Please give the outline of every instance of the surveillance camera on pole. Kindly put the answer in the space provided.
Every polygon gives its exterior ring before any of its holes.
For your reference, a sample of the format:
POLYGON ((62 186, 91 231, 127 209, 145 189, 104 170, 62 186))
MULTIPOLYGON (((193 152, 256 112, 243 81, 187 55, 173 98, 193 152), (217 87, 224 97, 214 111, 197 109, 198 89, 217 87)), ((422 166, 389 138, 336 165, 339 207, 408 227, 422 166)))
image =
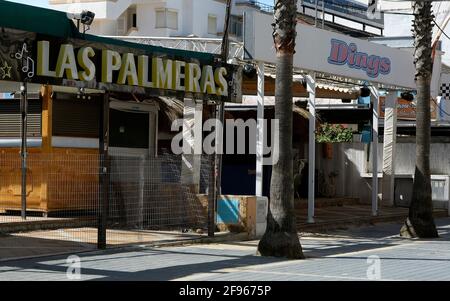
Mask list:
POLYGON ((77 20, 77 27, 79 31, 80 29, 80 23, 83 24, 83 33, 90 29, 90 25, 91 25, 95 17, 95 13, 91 12, 91 11, 84 10, 80 13, 67 13, 67 18, 75 20, 77 20))

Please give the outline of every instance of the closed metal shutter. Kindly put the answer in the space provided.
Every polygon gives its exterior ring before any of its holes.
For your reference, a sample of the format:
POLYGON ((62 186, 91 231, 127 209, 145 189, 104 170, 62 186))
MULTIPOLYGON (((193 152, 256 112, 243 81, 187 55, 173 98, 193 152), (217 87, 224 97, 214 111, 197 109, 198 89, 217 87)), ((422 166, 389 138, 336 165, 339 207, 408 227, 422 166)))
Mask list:
MULTIPOLYGON (((21 124, 20 103, 20 99, 0 99, 0 137, 7 138, 17 138, 21 136, 21 124)), ((27 137, 41 137, 41 129, 42 103, 40 99, 32 99, 28 98, 27 133, 27 137)))
POLYGON ((99 138, 99 127, 100 105, 99 99, 94 97, 90 99, 79 99, 73 94, 66 94, 58 93, 53 101, 53 136, 77 137, 94 138, 99 138))

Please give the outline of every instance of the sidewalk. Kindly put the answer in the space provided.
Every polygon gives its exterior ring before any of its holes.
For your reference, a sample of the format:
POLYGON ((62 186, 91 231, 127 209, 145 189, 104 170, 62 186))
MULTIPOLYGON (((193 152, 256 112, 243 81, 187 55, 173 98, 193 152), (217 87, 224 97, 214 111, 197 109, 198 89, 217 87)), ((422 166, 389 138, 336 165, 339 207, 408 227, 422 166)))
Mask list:
MULTIPOLYGON (((406 240, 398 237, 400 224, 388 224, 335 231, 324 234, 304 234, 301 239, 307 260, 291 261, 255 256, 257 241, 157 248, 145 247, 138 247, 100 252, 79 254, 81 261, 81 280, 239 280, 367 280, 378 257, 381 280, 450 280, 450 217, 437 220, 441 238, 433 240, 406 240)), ((67 269, 66 256, 54 256, 46 258, 21 260, 0 263, 0 280, 68 280, 66 273, 67 269)))
MULTIPOLYGON (((82 252, 97 251, 97 229, 93 228, 70 228, 68 229, 48 230, 36 231, 12 234, 0 234, 0 264, 5 261, 35 257, 51 256, 65 254, 73 254, 82 252)), ((148 247, 161 246, 179 246, 189 244, 202 244, 214 242, 233 241, 241 241, 246 239, 247 233, 237 233, 221 232, 216 233, 214 237, 209 237, 205 234, 189 233, 182 233, 178 231, 157 231, 145 230, 139 231, 111 230, 107 230, 107 241, 109 249, 137 246, 144 246, 148 247)))

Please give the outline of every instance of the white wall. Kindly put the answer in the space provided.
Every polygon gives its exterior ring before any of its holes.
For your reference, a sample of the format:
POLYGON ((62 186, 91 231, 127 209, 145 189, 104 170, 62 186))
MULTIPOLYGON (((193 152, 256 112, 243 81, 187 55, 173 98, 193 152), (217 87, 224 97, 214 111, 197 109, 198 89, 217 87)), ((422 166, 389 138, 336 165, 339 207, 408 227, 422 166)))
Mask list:
MULTIPOLYGON (((323 144, 318 144, 316 150, 316 169, 320 170, 326 176, 327 184, 330 185, 328 176, 332 173, 338 174, 334 179, 334 185, 332 185, 336 197, 352 197, 359 198, 362 203, 371 203, 371 192, 372 180, 371 176, 372 168, 372 157, 369 153, 369 162, 367 159, 368 145, 360 143, 333 143, 333 159, 325 159, 322 154, 323 144)), ((415 170, 415 144, 412 142, 398 142, 396 145, 396 152, 395 171, 396 175, 413 175, 415 170)), ((430 166, 432 174, 450 175, 450 158, 448 154, 450 151, 450 144, 445 142, 432 142, 431 147, 430 166)), ((379 143, 378 148, 378 162, 382 162, 383 152, 383 143, 379 143)), ((382 165, 378 163, 378 173, 382 173, 382 165)), ((381 178, 379 178, 379 192, 381 192, 381 178)))
POLYGON ((117 35, 117 21, 115 20, 101 19, 97 20, 94 20, 88 32, 89 34, 98 35, 117 35))
MULTIPOLYGON (((219 36, 215 35, 208 34, 208 14, 211 14, 217 16, 217 32, 219 33, 223 32, 224 23, 226 8, 226 4, 215 1, 201 1, 195 0, 193 2, 194 9, 193 10, 194 13, 193 16, 194 19, 193 34, 200 37, 209 38, 216 38, 219 36), (206 2, 208 2, 207 6, 206 2)), ((171 0, 176 1, 178 0, 171 0)))
MULTIPOLYGON (((50 5, 50 8, 73 13, 78 13, 86 9, 94 12, 96 17, 89 33, 103 35, 117 35, 117 20, 130 5, 136 5, 137 21, 138 31, 132 33, 133 35, 159 37, 171 37, 192 35, 203 38, 220 38, 223 31, 226 10, 226 6, 224 2, 213 0, 119 0, 115 1, 108 1, 90 2, 67 4, 56 4, 50 5), (155 11, 158 8, 170 8, 178 11, 178 30, 166 29, 157 29, 155 25, 156 20, 155 11), (217 32, 219 35, 208 33, 208 14, 217 16, 217 32)), ((236 6, 234 2, 232 9, 232 15, 242 16, 244 10, 255 10, 251 6, 243 5, 236 6)))

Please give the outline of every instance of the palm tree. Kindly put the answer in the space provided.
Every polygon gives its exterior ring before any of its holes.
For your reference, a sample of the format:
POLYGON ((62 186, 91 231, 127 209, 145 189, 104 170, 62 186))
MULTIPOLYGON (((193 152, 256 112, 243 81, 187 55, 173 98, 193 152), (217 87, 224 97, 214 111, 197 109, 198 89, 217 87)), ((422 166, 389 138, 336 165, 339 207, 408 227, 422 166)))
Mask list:
POLYGON ((296 227, 294 204, 293 165, 292 156, 292 112, 293 58, 295 51, 296 25, 297 0, 276 0, 274 13, 273 36, 277 56, 276 69, 275 106, 275 117, 279 122, 278 138, 279 144, 279 158, 272 168, 270 199, 270 204, 267 219, 267 228, 258 246, 258 253, 264 256, 286 257, 292 259, 304 258, 296 227))
POLYGON ((432 47, 431 47, 433 23, 432 4, 427 1, 415 1, 413 5, 414 17, 413 25, 414 43, 415 48, 414 55, 414 62, 416 70, 415 77, 417 88, 416 127, 416 164, 412 198, 409 211, 409 216, 400 232, 401 236, 427 238, 433 238, 438 236, 433 217, 433 209, 431 193, 430 158, 430 140, 431 134, 430 111, 430 85, 433 65, 432 60, 432 47))

